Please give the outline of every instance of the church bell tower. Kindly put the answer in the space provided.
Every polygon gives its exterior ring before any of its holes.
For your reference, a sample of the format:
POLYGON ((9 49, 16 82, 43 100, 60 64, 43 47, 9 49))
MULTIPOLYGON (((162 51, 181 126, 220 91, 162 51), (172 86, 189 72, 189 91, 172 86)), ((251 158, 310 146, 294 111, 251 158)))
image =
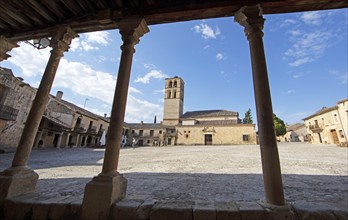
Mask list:
POLYGON ((184 93, 184 81, 179 77, 175 76, 174 78, 167 78, 166 80, 164 98, 164 105, 163 124, 166 125, 177 125, 180 121, 180 117, 181 117, 183 113, 184 93))

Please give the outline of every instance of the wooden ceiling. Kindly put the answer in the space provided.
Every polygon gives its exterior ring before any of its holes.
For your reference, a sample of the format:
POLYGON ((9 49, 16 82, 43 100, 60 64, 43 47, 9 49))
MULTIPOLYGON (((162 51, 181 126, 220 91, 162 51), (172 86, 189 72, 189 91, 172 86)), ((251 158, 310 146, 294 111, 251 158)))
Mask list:
POLYGON ((124 18, 135 17, 144 17, 149 25, 198 19, 232 16, 241 7, 245 5, 252 5, 260 3, 263 8, 265 14, 286 13, 304 11, 343 8, 348 7, 348 0, 241 0, 0 0, 0 34, 10 39, 20 41, 52 36, 50 35, 55 26, 62 24, 70 25, 76 32, 80 33, 111 29, 117 28, 117 22, 124 18))

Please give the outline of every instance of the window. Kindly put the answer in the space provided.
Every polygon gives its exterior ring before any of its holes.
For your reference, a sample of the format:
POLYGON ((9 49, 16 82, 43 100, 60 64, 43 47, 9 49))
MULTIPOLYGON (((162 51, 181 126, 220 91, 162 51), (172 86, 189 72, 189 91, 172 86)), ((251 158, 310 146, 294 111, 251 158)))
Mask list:
POLYGON ((174 94, 173 98, 176 98, 176 92, 174 92, 174 94))
POLYGON ((153 137, 154 135, 154 130, 150 130, 150 137, 153 137))
POLYGON ((159 134, 162 134, 162 130, 159 130, 159 134))
POLYGON ((243 134, 243 141, 249 141, 249 135, 247 134, 243 134))
POLYGON ((150 144, 150 140, 147 140, 147 144, 150 144))
POLYGON ((338 119, 337 114, 332 115, 334 116, 334 120, 337 124, 338 123, 338 119))
POLYGON ((189 138, 189 135, 187 134, 186 133, 185 138, 189 138))
POLYGON ((339 135, 340 133, 341 138, 344 138, 344 134, 343 130, 339 130, 339 135))
POLYGON ((169 88, 172 88, 172 81, 170 81, 169 84, 169 88))
POLYGON ((89 125, 89 129, 91 129, 93 124, 93 121, 90 121, 89 125))
POLYGON ((136 131, 132 130, 131 133, 134 134, 135 132, 136 131))
POLYGON ((79 127, 81 126, 82 116, 80 116, 77 118, 76 125, 74 126, 79 127))
POLYGON ((167 99, 168 98, 171 98, 171 92, 169 90, 168 95, 167 99))
POLYGON ((142 136, 143 136, 143 130, 139 130, 139 135, 142 136))
POLYGON ((177 86, 177 81, 174 81, 174 88, 178 87, 177 86))

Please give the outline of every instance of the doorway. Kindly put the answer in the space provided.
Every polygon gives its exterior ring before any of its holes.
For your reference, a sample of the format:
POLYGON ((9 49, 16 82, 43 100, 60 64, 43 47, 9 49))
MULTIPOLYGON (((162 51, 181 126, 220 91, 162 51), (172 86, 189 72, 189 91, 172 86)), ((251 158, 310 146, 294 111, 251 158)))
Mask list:
POLYGON ((205 145, 212 145, 212 134, 205 134, 205 145))
POLYGON ((333 143, 337 145, 339 145, 339 141, 338 136, 336 130, 331 130, 330 132, 332 137, 333 143))

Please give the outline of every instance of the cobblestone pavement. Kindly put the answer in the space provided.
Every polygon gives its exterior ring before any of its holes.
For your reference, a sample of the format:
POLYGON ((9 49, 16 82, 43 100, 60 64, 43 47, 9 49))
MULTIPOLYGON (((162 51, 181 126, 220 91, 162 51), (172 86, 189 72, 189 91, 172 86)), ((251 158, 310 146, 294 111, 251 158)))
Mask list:
MULTIPOLYGON (((147 199, 166 200, 199 201, 211 202, 232 200, 237 202, 262 200, 264 196, 261 164, 259 147, 255 145, 238 145, 234 146, 191 146, 159 147, 139 147, 135 149, 129 148, 122 149, 119 164, 119 172, 124 174, 128 180, 127 199, 147 199)), ((291 203, 327 207, 331 209, 348 210, 348 148, 342 148, 331 145, 315 145, 299 143, 280 143, 278 147, 280 156, 286 200, 291 203)), ((82 199, 85 184, 94 176, 100 173, 105 149, 71 148, 65 149, 42 149, 33 151, 28 165, 41 176, 37 187, 37 192, 51 198, 61 197, 82 199)), ((0 154, 0 169, 2 170, 10 166, 14 153, 0 154)))

